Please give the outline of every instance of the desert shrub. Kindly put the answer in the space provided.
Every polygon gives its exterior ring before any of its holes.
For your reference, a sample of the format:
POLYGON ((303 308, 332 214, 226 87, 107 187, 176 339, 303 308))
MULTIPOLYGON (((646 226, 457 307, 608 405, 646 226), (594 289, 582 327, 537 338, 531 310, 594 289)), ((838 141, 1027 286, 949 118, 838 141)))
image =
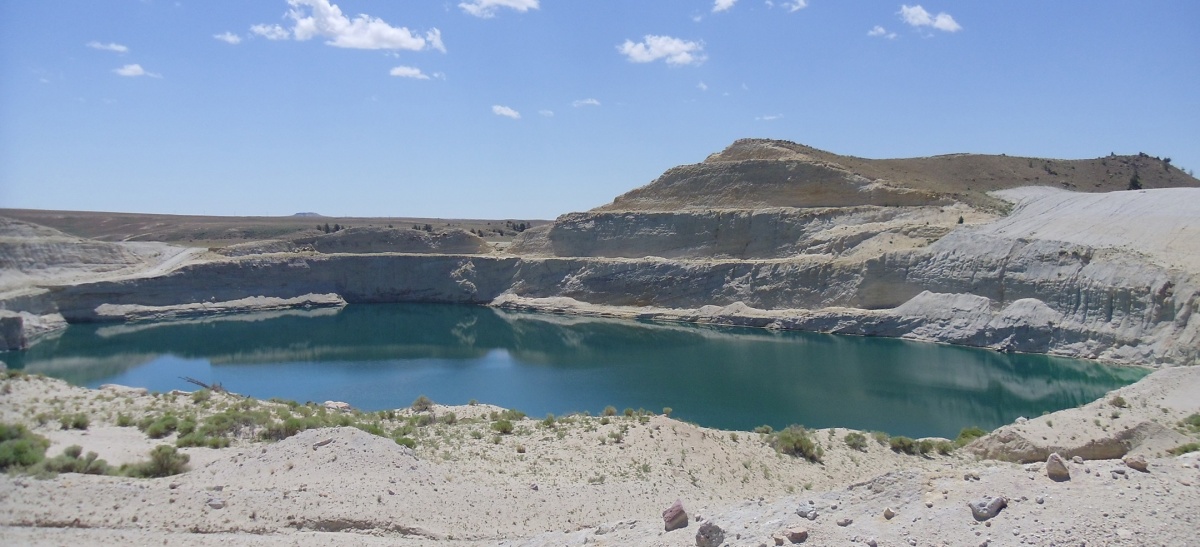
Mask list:
POLYGON ((890 447, 894 452, 913 455, 917 454, 917 443, 912 439, 905 436, 896 436, 890 438, 889 443, 890 447))
POLYGON ((988 432, 977 426, 971 426, 960 429, 960 432, 954 442, 956 446, 961 447, 969 443, 978 438, 985 436, 988 432))
POLYGON ((131 476, 142 478, 151 478, 164 477, 178 474, 187 470, 187 464, 191 457, 186 454, 179 453, 175 446, 165 445, 157 445, 151 452, 149 461, 125 467, 125 471, 131 476))
POLYGON ((169 412, 156 418, 152 417, 148 417, 142 420, 138 427, 149 437, 153 439, 159 439, 167 436, 174 432, 178 426, 178 418, 169 412))
POLYGON ((852 449, 862 451, 866 451, 867 444, 867 440, 866 436, 859 432, 849 432, 844 438, 845 443, 852 449))
POLYGON ((541 423, 542 427, 550 428, 554 427, 556 422, 556 418, 554 414, 548 413, 545 419, 541 423))
POLYGON ((662 411, 663 415, 669 418, 673 410, 671 407, 664 407, 662 411))
POLYGON ((955 444, 947 440, 942 439, 935 442, 935 448, 939 454, 944 455, 949 455, 955 448, 955 444))
POLYGON ((379 423, 355 423, 354 427, 370 434, 383 437, 387 436, 382 427, 379 423))
POLYGON ((823 456, 823 449, 812 438, 808 430, 800 425, 792 425, 774 434, 771 439, 771 444, 777 451, 781 453, 804 458, 815 463, 820 462, 823 456))
POLYGON ((45 452, 49 445, 48 439, 29 431, 22 425, 17 425, 0 423, 0 471, 13 467, 27 467, 36 464, 44 459, 45 452))
POLYGON ((1120 396, 1115 396, 1108 402, 1112 405, 1119 408, 1128 408, 1128 403, 1124 398, 1120 396))
POLYGON ((116 421, 116 425, 120 427, 129 427, 134 425, 132 416, 123 413, 119 413, 116 421))
POLYGON ((191 394, 191 398, 194 404, 198 405, 207 402, 211 399, 212 391, 209 389, 205 388, 196 391, 191 394))
POLYGON ((90 426, 90 421, 87 415, 82 413, 78 413, 71 415, 60 417, 60 427, 65 430, 70 429, 86 430, 90 426))
POLYGON ((1189 416, 1185 418, 1181 421, 1182 425, 1195 432, 1200 432, 1200 413, 1194 413, 1189 416))
POLYGON ((499 419, 511 420, 512 421, 520 420, 526 417, 525 413, 519 410, 511 409, 506 409, 498 414, 499 419))
POLYGON ((624 416, 628 417, 632 417, 636 414, 635 413, 634 409, 630 408, 627 407, 623 412, 624 416))
POLYGON ((773 428, 769 425, 763 425, 755 427, 753 431, 760 434, 770 434, 773 432, 773 428))
POLYGON ((933 440, 929 439, 923 439, 917 442, 917 450, 919 454, 923 455, 927 455, 935 449, 935 444, 933 440))
POLYGON ((617 413, 616 407, 609 405, 604 408, 603 412, 603 416, 615 416, 617 413))
POLYGON ((1191 442, 1174 448, 1167 451, 1172 455, 1176 456, 1192 452, 1200 451, 1200 443, 1196 442, 1191 442))
POLYGON ((872 437, 876 442, 882 446, 889 446, 891 437, 886 432, 878 431, 874 431, 870 433, 872 437))
POLYGON ((417 399, 414 400, 410 407, 413 411, 420 412, 424 412, 432 410, 434 406, 434 402, 424 395, 420 395, 417 399))
POLYGON ((409 448, 414 449, 416 445, 416 441, 410 437, 404 436, 395 436, 394 439, 396 443, 409 448))
POLYGON ((65 449, 61 455, 42 461, 39 467, 43 470, 52 473, 71 473, 105 475, 110 473, 110 468, 105 460, 99 459, 96 452, 88 452, 86 456, 81 458, 83 448, 78 445, 71 445, 65 449))
POLYGON ((457 423, 457 415, 453 412, 449 412, 438 417, 438 421, 443 424, 449 425, 453 425, 457 423))
POLYGON ((491 428, 501 434, 506 435, 511 434, 514 428, 512 422, 506 419, 501 419, 496 421, 491 424, 491 428))

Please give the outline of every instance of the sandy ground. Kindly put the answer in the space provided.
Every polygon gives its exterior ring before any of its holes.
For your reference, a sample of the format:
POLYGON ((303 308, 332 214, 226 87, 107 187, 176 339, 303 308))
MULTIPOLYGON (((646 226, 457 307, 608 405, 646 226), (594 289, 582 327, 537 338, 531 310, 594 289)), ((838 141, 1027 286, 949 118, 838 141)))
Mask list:
MULTIPOLYGON (((315 429, 272 443, 243 439, 224 449, 187 448, 192 470, 170 478, 150 479, 67 474, 45 479, 11 473, 0 478, 0 540, 6 544, 39 545, 147 544, 212 545, 231 542, 254 545, 390 544, 397 545, 692 545, 701 521, 722 527, 727 545, 775 545, 773 536, 792 526, 808 529, 808 544, 947 545, 1184 545, 1193 540, 1200 520, 1200 453, 1173 457, 1158 449, 1144 448, 1149 472, 1131 470, 1120 460, 1082 460, 1070 464, 1071 481, 1050 481, 1040 463, 1025 465, 976 458, 968 447, 947 455, 899 455, 869 437, 864 451, 848 448, 843 429, 813 431, 813 438, 826 451, 820 464, 776 453, 757 433, 711 430, 661 416, 570 417, 547 427, 540 419, 517 420, 512 435, 495 435, 488 414, 501 410, 487 405, 433 408, 433 415, 456 414, 455 424, 438 423, 417 429, 415 451, 351 427, 315 429), (991 520, 976 521, 967 504, 984 496, 1005 496, 1009 505, 991 520), (665 533, 660 513, 679 498, 692 518, 688 527, 665 533), (798 515, 796 509, 811 501, 818 511, 814 521, 798 515)), ((204 416, 243 399, 221 393, 198 405, 188 394, 158 395, 117 387, 91 391, 44 378, 21 376, 1 382, 0 421, 24 423, 52 440, 50 456, 75 443, 115 464, 138 461, 162 440, 149 439, 135 427, 116 427, 117 414, 141 416, 170 411, 204 416), (88 430, 61 430, 55 418, 39 426, 39 419, 81 412, 92 417, 88 430)), ((1200 367, 1162 370, 1109 396, 1123 396, 1128 424, 1155 420, 1180 435, 1173 421, 1185 413, 1200 411, 1200 367)), ((1081 407, 1012 425, 1032 436, 1071 424, 1074 434, 1102 438, 1119 428, 1078 419, 1096 408, 1081 407)), ((413 412, 403 408, 386 426, 402 421, 413 412)), ((279 408, 276 403, 256 402, 257 408, 279 408)), ((1131 447, 1157 446, 1137 438, 1131 447)))

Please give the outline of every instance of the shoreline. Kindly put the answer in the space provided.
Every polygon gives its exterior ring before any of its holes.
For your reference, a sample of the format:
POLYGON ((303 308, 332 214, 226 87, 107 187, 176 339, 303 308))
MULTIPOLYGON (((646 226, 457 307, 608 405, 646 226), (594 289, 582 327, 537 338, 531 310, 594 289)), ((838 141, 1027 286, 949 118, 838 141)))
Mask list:
MULTIPOLYGON (((659 415, 564 416, 547 425, 540 418, 512 418, 513 434, 494 427, 507 411, 490 405, 397 409, 390 423, 385 412, 362 414, 392 424, 427 421, 411 430, 416 450, 352 427, 308 429, 274 443, 236 437, 229 448, 181 448, 192 457, 190 472, 158 480, 67 474, 44 480, 10 473, 0 478, 0 533, 29 544, 102 544, 114 540, 212 545, 221 540, 267 544, 390 543, 402 545, 676 545, 689 542, 702 522, 743 536, 730 545, 758 545, 789 528, 804 527, 818 544, 875 539, 881 544, 952 542, 1074 540, 1145 543, 1186 541, 1195 530, 1189 518, 1200 511, 1200 451, 1173 457, 1164 453, 1163 437, 1129 437, 1131 454, 1149 461, 1149 473, 1133 470, 1117 458, 1068 460, 1072 480, 1060 483, 1047 478, 1044 463, 1021 465, 975 455, 989 450, 995 459, 1015 433, 1026 435, 1019 448, 1042 436, 1051 444, 1079 437, 1114 438, 1122 431, 1147 431, 1150 423, 1169 427, 1193 408, 1200 389, 1200 368, 1163 369, 1086 405, 1005 426, 947 456, 899 454, 868 436, 862 451, 849 447, 850 429, 810 429, 809 436, 824 451, 818 464, 778 453, 764 434, 707 429, 659 415), (992 520, 976 521, 964 505, 982 495, 1003 495, 1010 505, 992 520), (664 533, 658 514, 677 498, 694 518, 688 528, 664 533), (1090 508, 1102 496, 1108 513, 1125 514, 1127 538, 1090 508), (1123 416, 1101 426, 1089 424, 1098 411, 1106 415, 1119 395, 1123 416), (811 522, 795 512, 813 499, 820 515, 811 522), (114 505, 91 506, 91 499, 111 499, 114 505), (885 507, 903 518, 884 518, 885 507)), ((119 385, 93 391, 45 378, 9 375, 0 422, 22 422, 53 439, 48 456, 77 443, 116 464, 143 459, 150 447, 179 438, 150 439, 134 426, 116 426, 119 414, 178 412, 219 413, 234 408, 289 408, 288 404, 199 391, 155 395, 119 385), (37 426, 38 408, 88 412, 91 422, 86 430, 62 430, 54 420, 37 426)), ((1091 440, 1079 439, 1079 446, 1099 446, 1091 440)))

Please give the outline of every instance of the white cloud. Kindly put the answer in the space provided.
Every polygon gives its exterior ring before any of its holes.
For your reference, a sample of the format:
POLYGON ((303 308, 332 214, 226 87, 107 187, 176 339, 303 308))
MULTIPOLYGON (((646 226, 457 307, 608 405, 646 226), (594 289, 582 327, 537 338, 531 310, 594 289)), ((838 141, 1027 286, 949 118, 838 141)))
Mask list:
POLYGON ((430 48, 437 50, 443 53, 447 52, 441 37, 440 29, 434 28, 426 33, 426 40, 428 40, 430 48))
POLYGON ((223 33, 213 35, 213 38, 227 43, 233 45, 235 45, 241 42, 241 37, 228 31, 223 33))
POLYGON ((521 117, 520 113, 513 109, 509 107, 500 105, 492 105, 492 111, 495 115, 507 117, 514 119, 520 119, 521 117))
POLYGON ((715 0, 714 5, 711 12, 715 13, 725 11, 730 9, 733 7, 737 0, 715 0))
POLYGON ((490 18, 496 16, 496 11, 500 8, 509 8, 521 12, 539 8, 539 0, 470 0, 458 4, 463 11, 471 15, 482 18, 490 18))
POLYGON ((601 102, 594 98, 586 98, 588 99, 577 100, 573 101, 572 106, 577 108, 587 106, 601 106, 601 102))
POLYGON ((420 50, 428 48, 446 52, 439 29, 431 29, 421 36, 405 27, 393 27, 381 19, 361 13, 352 19, 344 15, 336 4, 331 4, 329 0, 287 0, 291 8, 286 15, 294 22, 290 30, 279 24, 257 24, 250 27, 251 33, 273 40, 284 40, 292 38, 301 42, 316 37, 326 37, 326 44, 336 47, 356 49, 420 50))
POLYGON ((101 43, 97 41, 91 41, 86 44, 87 47, 99 50, 116 52, 119 53, 127 53, 129 49, 127 46, 115 43, 101 43))
POLYGON ((947 13, 941 12, 936 15, 931 14, 919 5, 912 6, 902 5, 899 14, 902 20, 906 23, 914 27, 930 26, 936 29, 948 32, 955 32, 961 30, 962 27, 947 13))
POLYGON ((882 37, 888 39, 895 39, 898 35, 894 32, 888 32, 883 26, 877 25, 867 32, 867 36, 874 37, 882 37))
POLYGON ((424 74, 419 68, 404 66, 398 66, 391 69, 389 73, 391 76, 409 78, 421 80, 429 80, 431 76, 424 74))
POLYGON ((361 14, 352 19, 345 16, 337 5, 332 4, 327 0, 287 0, 292 7, 288 15, 295 23, 292 29, 292 36, 300 42, 318 36, 328 38, 326 44, 336 47, 359 49, 399 49, 417 51, 424 49, 432 42, 435 49, 441 47, 440 32, 434 29, 422 37, 403 27, 393 27, 381 19, 361 14))
POLYGON ((113 72, 121 76, 128 77, 134 77, 147 76, 155 78, 161 78, 160 74, 148 72, 143 69, 140 64, 128 64, 113 70, 113 72))
MULTIPOLYGON (((807 0, 792 0, 790 1, 784 1, 779 3, 778 6, 786 10, 790 13, 793 13, 802 9, 806 8, 808 4, 807 0)), ((770 8, 776 7, 777 4, 770 0, 766 0, 765 4, 770 8)))
POLYGON ((270 40, 287 40, 290 36, 290 31, 277 24, 272 25, 260 24, 250 26, 250 31, 254 34, 261 36, 270 40))
POLYGON ((702 81, 700 81, 696 86, 699 90, 703 91, 707 91, 708 90, 708 86, 702 81))
POLYGON ((757 121, 773 121, 784 117, 782 114, 774 114, 776 115, 771 115, 759 116, 754 119, 757 121))
POLYGON ((543 116, 544 117, 552 117, 554 116, 554 112, 552 110, 544 109, 543 110, 539 110, 539 115, 543 116))
POLYGON ((637 43, 627 40, 616 49, 627 57, 629 61, 639 63, 649 63, 663 58, 668 65, 685 65, 692 64, 699 65, 706 60, 701 42, 687 41, 667 36, 646 35, 643 42, 637 43))

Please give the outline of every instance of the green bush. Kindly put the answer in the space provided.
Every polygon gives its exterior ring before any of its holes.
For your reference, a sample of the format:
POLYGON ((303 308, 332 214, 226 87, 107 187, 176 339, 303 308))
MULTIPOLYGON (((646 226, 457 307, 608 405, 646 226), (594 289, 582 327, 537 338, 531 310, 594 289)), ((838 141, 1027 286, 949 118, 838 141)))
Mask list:
POLYGON ((409 437, 405 436, 395 436, 394 439, 396 443, 407 447, 411 449, 415 449, 416 444, 415 440, 409 437))
POLYGON ((624 416, 628 417, 632 417, 636 414, 635 413, 634 409, 630 408, 627 407, 623 412, 624 416))
POLYGON ((433 409, 434 405, 433 401, 424 395, 420 395, 410 406, 413 411, 420 412, 425 412, 433 409))
POLYGON ((955 445, 951 442, 947 440, 942 439, 935 442, 935 447, 938 453, 942 455, 949 455, 955 449, 955 445))
POLYGON ((866 451, 867 444, 867 440, 866 436, 859 432, 849 432, 844 438, 845 443, 852 449, 860 451, 866 451))
POLYGON ((187 466, 190 456, 178 452, 176 447, 168 445, 158 445, 151 452, 149 461, 126 467, 125 469, 130 476, 142 478, 151 478, 164 477, 178 474, 187 470, 187 466))
POLYGON ((772 434, 773 430, 772 426, 766 424, 755 427, 753 431, 760 434, 772 434))
POLYGON ((438 421, 443 424, 449 425, 453 425, 457 423, 457 415, 453 412, 449 412, 438 417, 438 421))
POLYGON ((1200 443, 1195 442, 1191 442, 1177 447, 1169 450, 1169 453, 1176 456, 1192 452, 1200 451, 1200 443))
POLYGON ((1200 432, 1200 413, 1194 413, 1180 422, 1186 427, 1194 432, 1200 432))
POLYGON ((496 421, 491 424, 491 428, 496 431, 503 435, 507 435, 512 433, 514 428, 512 422, 506 419, 501 419, 496 421))
POLYGON ((956 446, 961 447, 969 443, 978 438, 985 436, 987 432, 981 428, 976 426, 962 428, 954 442, 956 446))
POLYGON ((914 455, 917 453, 917 443, 912 439, 905 436, 896 436, 890 438, 889 443, 892 451, 899 453, 914 455))
POLYGON ((87 415, 82 413, 78 413, 60 418, 60 427, 65 430, 69 429, 86 430, 90 426, 90 421, 87 415))
POLYGON ((1128 403, 1124 398, 1120 396, 1116 396, 1109 400, 1111 405, 1120 408, 1128 408, 1128 403))
POLYGON ((771 440, 771 444, 778 452, 804 458, 815 463, 820 462, 823 456, 823 450, 812 438, 809 432, 802 425, 791 425, 786 428, 774 434, 771 440))
POLYGON ((29 431, 22 425, 16 425, 0 423, 0 471, 13 467, 27 467, 36 464, 44 459, 46 450, 49 445, 48 439, 29 431))
POLYGON ((66 448, 61 455, 44 461, 39 465, 43 470, 53 473, 71 473, 104 475, 110 473, 110 468, 105 460, 99 459, 95 452, 88 452, 86 456, 81 458, 82 448, 78 445, 73 445, 66 448))
POLYGON ((542 427, 550 428, 554 427, 556 422, 556 418, 554 414, 548 413, 545 419, 541 423, 542 427))
POLYGON ((616 407, 609 405, 604 408, 603 412, 603 416, 615 416, 617 413, 616 407))
POLYGON ((117 417, 116 424, 119 427, 129 427, 134 425, 133 419, 129 414, 119 413, 117 417))
POLYGON ((887 433, 880 431, 872 431, 871 434, 872 438, 879 444, 882 446, 889 446, 891 437, 887 433))
POLYGON ((927 455, 935 449, 935 444, 933 440, 927 439, 923 439, 917 442, 917 450, 919 454, 923 455, 927 455))
POLYGON ((191 394, 191 398, 194 404, 198 405, 206 402, 211 399, 212 391, 209 389, 205 388, 196 391, 191 394))
POLYGON ((145 419, 139 424, 139 428, 149 437, 153 439, 159 439, 167 436, 174 432, 178 426, 178 420, 172 413, 168 413, 161 416, 156 419, 150 418, 145 419))

